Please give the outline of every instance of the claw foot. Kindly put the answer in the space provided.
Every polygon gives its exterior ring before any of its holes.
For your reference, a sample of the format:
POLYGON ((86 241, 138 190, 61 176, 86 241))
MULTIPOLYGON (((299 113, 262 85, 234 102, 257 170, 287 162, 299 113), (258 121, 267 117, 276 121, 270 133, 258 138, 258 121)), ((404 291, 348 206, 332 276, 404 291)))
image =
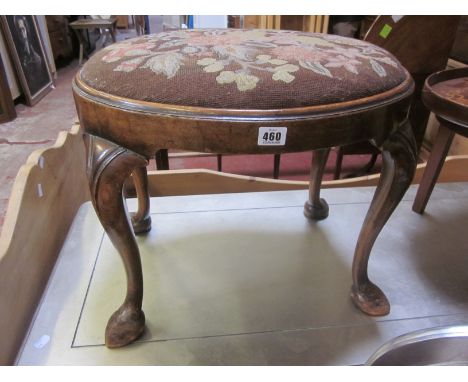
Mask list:
POLYGON ((105 343, 108 348, 116 348, 124 346, 136 340, 143 334, 145 326, 145 317, 142 310, 136 310, 123 305, 112 315, 108 322, 105 333, 105 343))
POLYGON ((308 219, 317 220, 322 220, 328 217, 329 213, 329 207, 326 201, 322 198, 320 198, 320 203, 318 204, 313 204, 309 201, 306 201, 305 205, 304 206, 304 214, 308 219))
POLYGON ((370 282, 364 284, 358 288, 353 285, 351 289, 351 296, 352 300, 357 307, 362 311, 367 314, 373 316, 383 316, 389 314, 390 310, 390 305, 384 293, 377 286, 370 282))

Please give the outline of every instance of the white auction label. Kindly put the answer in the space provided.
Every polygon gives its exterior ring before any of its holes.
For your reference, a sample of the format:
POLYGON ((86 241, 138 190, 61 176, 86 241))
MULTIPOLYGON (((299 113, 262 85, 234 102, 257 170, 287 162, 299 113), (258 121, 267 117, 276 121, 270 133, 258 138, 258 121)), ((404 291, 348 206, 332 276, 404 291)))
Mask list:
POLYGON ((287 127, 260 127, 258 137, 258 146, 284 146, 286 141, 287 127))

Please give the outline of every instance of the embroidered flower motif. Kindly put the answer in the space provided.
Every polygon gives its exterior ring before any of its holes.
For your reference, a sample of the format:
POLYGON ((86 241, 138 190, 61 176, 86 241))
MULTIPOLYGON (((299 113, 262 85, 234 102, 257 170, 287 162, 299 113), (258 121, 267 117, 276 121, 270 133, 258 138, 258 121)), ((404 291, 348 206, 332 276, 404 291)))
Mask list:
POLYGON ((165 74, 168 79, 174 77, 180 67, 183 56, 178 53, 168 53, 155 56, 148 59, 143 68, 150 68, 154 72, 158 74, 165 74))
POLYGON ((318 61, 326 59, 329 55, 323 51, 313 49, 307 46, 306 47, 299 45, 291 45, 289 46, 282 46, 272 49, 271 54, 276 57, 284 60, 291 61, 318 61))
POLYGON ((109 52, 101 58, 102 60, 107 63, 115 62, 127 56, 138 56, 142 55, 151 54, 152 52, 150 49, 154 48, 156 45, 152 43, 142 43, 132 44, 127 42, 123 42, 125 43, 114 44, 106 48, 109 52))
POLYGON ((223 71, 216 77, 216 81, 220 84, 226 84, 236 82, 239 91, 245 91, 250 90, 256 87, 257 82, 260 81, 258 77, 244 73, 235 73, 231 71, 223 71))
POLYGON ((303 32, 264 30, 205 29, 207 30, 184 30, 170 31, 126 41, 105 48, 101 60, 107 64, 118 63, 113 70, 119 72, 131 72, 135 70, 150 70, 157 75, 164 75, 169 79, 175 77, 183 65, 196 66, 210 79, 214 79, 219 85, 235 83, 239 91, 247 91, 253 89, 261 82, 271 80, 286 84, 292 83, 296 78, 295 73, 301 70, 312 72, 317 75, 332 78, 338 74, 342 76, 343 70, 354 75, 359 75, 360 68, 371 69, 379 77, 387 77, 388 66, 398 69, 399 65, 382 49, 362 41, 332 35, 312 34, 303 32))
POLYGON ((358 74, 358 71, 355 65, 359 65, 362 63, 361 62, 355 59, 348 58, 342 55, 337 55, 339 56, 330 57, 327 62, 324 66, 328 68, 334 68, 343 67, 348 71, 355 74, 358 74))

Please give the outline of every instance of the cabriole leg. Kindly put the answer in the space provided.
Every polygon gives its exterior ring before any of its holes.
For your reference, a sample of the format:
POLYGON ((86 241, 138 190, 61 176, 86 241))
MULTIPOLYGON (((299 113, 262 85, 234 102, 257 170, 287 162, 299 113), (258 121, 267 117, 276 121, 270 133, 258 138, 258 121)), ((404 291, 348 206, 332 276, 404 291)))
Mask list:
POLYGON ((309 199, 304 206, 304 214, 307 218, 315 220, 321 220, 327 218, 329 213, 329 208, 327 203, 324 199, 320 198, 320 189, 323 175, 330 149, 328 148, 313 151, 311 167, 311 174, 309 188, 309 199))
POLYGON ((140 256, 131 224, 127 214, 123 194, 123 183, 135 169, 146 166, 147 162, 145 158, 133 152, 101 138, 90 135, 85 135, 85 141, 87 149, 87 171, 93 204, 97 214, 107 234, 123 260, 127 279, 127 291, 125 299, 122 305, 110 318, 107 325, 105 335, 106 346, 111 348, 123 346, 136 340, 144 332, 145 318, 142 310, 143 284, 142 270, 140 256))
POLYGON ((131 214, 131 220, 133 228, 135 234, 140 234, 145 233, 151 230, 150 203, 150 199, 148 187, 147 171, 146 167, 137 167, 133 172, 133 177, 137 196, 138 200, 138 208, 137 212, 131 214))
POLYGON ((383 145, 382 150, 383 167, 379 183, 360 232, 355 251, 352 268, 353 285, 351 289, 351 296, 353 301, 359 309, 370 315, 379 316, 388 314, 390 310, 389 302, 383 292, 369 280, 367 272, 369 256, 374 243, 380 232, 407 190, 413 178, 416 166, 417 159, 415 139, 409 122, 405 122, 397 131, 393 132, 383 145))

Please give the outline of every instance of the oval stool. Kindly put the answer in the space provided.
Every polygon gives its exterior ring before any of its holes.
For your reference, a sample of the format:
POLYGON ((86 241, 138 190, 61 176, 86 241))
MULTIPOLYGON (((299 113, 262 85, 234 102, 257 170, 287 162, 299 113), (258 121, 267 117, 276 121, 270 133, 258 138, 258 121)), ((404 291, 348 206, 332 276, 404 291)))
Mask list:
POLYGON ((371 43, 332 35, 272 30, 207 29, 203 30, 178 30, 140 37, 112 45, 96 53, 74 78, 73 89, 80 122, 84 130, 88 157, 87 170, 94 207, 103 226, 123 260, 127 277, 127 294, 122 306, 111 316, 106 329, 106 346, 111 347, 123 346, 137 339, 144 331, 144 315, 142 311, 143 284, 140 257, 134 234, 150 230, 149 203, 146 174, 147 161, 159 149, 179 149, 204 152, 249 154, 264 153, 279 153, 314 150, 309 195, 303 212, 308 219, 322 219, 328 217, 328 205, 320 196, 320 184, 330 147, 368 140, 384 152, 382 176, 359 236, 353 260, 351 297, 358 308, 370 315, 387 315, 391 307, 384 293, 368 279, 367 265, 371 249, 379 233, 406 191, 413 177, 416 163, 416 151, 413 134, 407 118, 410 98, 414 87, 413 79, 391 54, 371 43), (135 180, 139 206, 137 212, 128 219, 122 196, 123 183, 133 173, 135 180))

